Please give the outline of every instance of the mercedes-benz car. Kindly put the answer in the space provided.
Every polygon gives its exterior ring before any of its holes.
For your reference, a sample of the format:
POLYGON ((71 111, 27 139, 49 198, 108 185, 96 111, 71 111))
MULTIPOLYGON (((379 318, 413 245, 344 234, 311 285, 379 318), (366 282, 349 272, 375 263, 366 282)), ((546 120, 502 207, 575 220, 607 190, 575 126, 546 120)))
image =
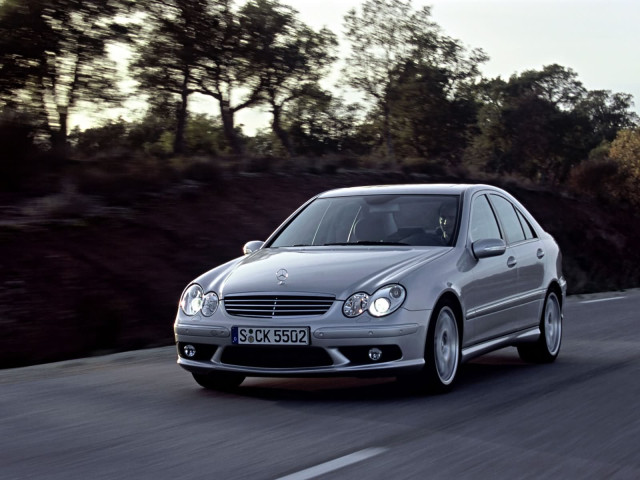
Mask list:
POLYGON ((417 388, 443 393, 453 386, 462 363, 487 352, 514 345, 523 361, 544 363, 554 361, 560 351, 566 283, 562 273, 561 253, 556 242, 511 194, 490 185, 450 185, 397 185, 338 189, 319 194, 298 208, 266 241, 249 241, 244 247, 244 255, 208 271, 192 281, 182 293, 174 326, 179 365, 191 373, 197 383, 206 388, 224 389, 238 386, 248 376, 302 377, 313 376, 366 376, 395 377, 417 388))

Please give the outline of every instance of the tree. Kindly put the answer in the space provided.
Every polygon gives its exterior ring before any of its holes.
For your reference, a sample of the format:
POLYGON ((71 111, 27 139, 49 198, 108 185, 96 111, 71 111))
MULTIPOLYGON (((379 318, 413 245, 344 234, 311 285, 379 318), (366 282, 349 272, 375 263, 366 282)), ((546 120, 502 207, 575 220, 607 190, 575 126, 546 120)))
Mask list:
POLYGON ((261 87, 262 95, 269 106, 273 117, 272 128, 289 155, 293 153, 288 134, 282 123, 283 112, 289 103, 304 96, 312 95, 318 90, 317 83, 327 72, 336 57, 332 54, 332 50, 337 44, 336 36, 326 28, 316 32, 298 20, 296 10, 281 4, 276 0, 258 0, 246 4, 240 12, 241 25, 246 37, 245 46, 249 61, 261 87))
POLYGON ((284 114, 283 122, 294 150, 299 154, 318 156, 333 153, 347 153, 356 151, 360 152, 362 148, 357 138, 357 131, 359 108, 358 104, 348 104, 341 98, 335 97, 328 92, 321 89, 309 90, 306 95, 294 98, 284 114))
POLYGON ((618 191, 614 192, 619 197, 627 200, 637 207, 640 207, 640 128, 621 130, 611 144, 609 155, 619 166, 621 173, 621 184, 618 191))
POLYGON ((117 75, 114 65, 107 57, 107 46, 111 43, 125 38, 126 32, 115 20, 126 4, 125 0, 7 0, 0 10, 0 99, 4 105, 28 112, 40 118, 42 127, 56 151, 63 153, 67 144, 69 115, 82 100, 106 104, 116 103, 119 98, 115 82, 117 75))
POLYGON ((580 113, 588 119, 594 139, 594 144, 597 145, 604 141, 610 142, 615 139, 618 132, 622 130, 631 128, 637 125, 639 120, 638 115, 630 109, 634 106, 632 95, 623 93, 613 93, 607 90, 595 90, 593 91, 588 91, 584 97, 577 103, 576 108, 580 113))
POLYGON ((201 113, 190 116, 185 133, 186 146, 190 154, 200 154, 217 155, 226 151, 227 145, 223 132, 222 126, 219 118, 214 118, 206 114, 201 113))
POLYGON ((261 102, 262 85, 254 73, 253 67, 248 60, 247 32, 243 30, 240 21, 241 14, 231 10, 231 0, 216 0, 209 3, 211 19, 206 35, 206 39, 201 48, 202 54, 199 64, 198 73, 195 79, 197 92, 214 98, 218 102, 224 133, 234 155, 241 155, 245 149, 235 123, 235 113, 261 102), (239 100, 235 99, 245 92, 239 100))
POLYGON ((185 130, 187 121, 189 96, 196 90, 195 78, 210 28, 211 19, 209 13, 207 0, 166 0, 162 2, 150 0, 142 3, 146 18, 151 21, 152 28, 138 39, 137 58, 131 65, 131 70, 134 76, 139 82, 139 89, 144 92, 152 92, 149 98, 151 103, 166 102, 166 95, 177 98, 175 110, 175 131, 173 149, 174 154, 183 153, 185 146, 185 130), (160 92, 164 95, 157 96, 155 92, 160 92))
POLYGON ((467 153, 469 157, 481 158, 488 169, 497 172, 516 172, 538 181, 551 183, 562 182, 568 177, 571 169, 589 157, 589 152, 606 141, 610 141, 621 127, 634 124, 635 114, 629 111, 631 104, 629 96, 599 91, 587 91, 574 70, 556 64, 543 67, 540 71, 530 70, 514 75, 506 82, 498 78, 484 84, 483 105, 478 114, 478 124, 479 135, 475 137, 467 153))
POLYGON ((393 133, 400 127, 397 121, 407 113, 407 109, 399 110, 395 99, 402 97, 403 80, 428 82, 434 79, 432 74, 437 72, 445 77, 444 82, 439 76, 437 81, 443 82, 442 94, 449 100, 455 97, 458 89, 480 75, 477 66, 487 58, 481 50, 474 50, 468 56, 459 42, 442 34, 438 25, 432 21, 430 7, 424 7, 416 11, 412 9, 410 0, 366 0, 359 14, 354 8, 345 17, 346 35, 351 44, 352 52, 348 59, 348 65, 343 71, 348 85, 363 92, 368 99, 373 101, 376 111, 380 114, 387 158, 394 159, 393 133), (403 77, 411 67, 414 73, 403 77), (418 70, 424 74, 421 79, 418 70))
POLYGON ((399 145, 403 146, 406 155, 417 155, 425 159, 436 158, 452 163, 458 163, 466 145, 471 126, 475 123, 477 110, 474 95, 465 94, 461 88, 451 93, 451 73, 442 67, 408 62, 400 68, 396 85, 392 90, 391 98, 396 115, 395 126, 395 135, 399 145))
POLYGON ((583 98, 587 92, 575 71, 557 64, 543 66, 541 71, 533 70, 528 70, 518 75, 512 75, 506 87, 508 96, 515 98, 535 97, 549 103, 559 110, 569 111, 575 108, 576 104, 583 98))

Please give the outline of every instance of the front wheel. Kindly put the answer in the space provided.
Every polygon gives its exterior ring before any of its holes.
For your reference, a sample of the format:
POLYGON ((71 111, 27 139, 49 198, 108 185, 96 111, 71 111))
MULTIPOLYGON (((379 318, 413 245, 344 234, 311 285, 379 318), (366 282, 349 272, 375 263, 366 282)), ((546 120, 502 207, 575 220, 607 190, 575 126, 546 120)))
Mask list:
POLYGON ((229 390, 239 386, 244 381, 245 377, 244 375, 226 372, 214 372, 212 373, 204 374, 192 373, 193 378, 199 385, 207 389, 214 390, 229 390))
POLYGON ((546 297, 541 320, 540 325, 541 336, 537 342, 532 344, 522 344, 517 347, 519 355, 523 361, 535 363, 551 363, 557 358, 560 349, 562 336, 562 310, 557 296, 554 292, 550 292, 546 297))
MULTIPOLYGON (((444 393, 450 391, 457 377, 461 357, 460 344, 461 344, 455 307, 446 301, 438 304, 434 310, 429 324, 425 347, 425 365, 418 378, 413 377, 411 387, 430 393, 444 393), (419 385, 412 383, 419 380, 419 385)), ((408 378, 400 378, 403 384, 408 385, 408 378)))

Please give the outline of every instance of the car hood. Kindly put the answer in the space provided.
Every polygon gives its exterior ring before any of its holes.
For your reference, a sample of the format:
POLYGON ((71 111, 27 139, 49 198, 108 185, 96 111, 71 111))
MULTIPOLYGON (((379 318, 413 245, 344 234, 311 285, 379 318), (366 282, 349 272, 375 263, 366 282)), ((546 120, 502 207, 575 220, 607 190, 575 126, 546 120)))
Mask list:
POLYGON ((448 252, 451 248, 443 247, 424 248, 366 247, 316 247, 312 248, 291 248, 263 249, 228 264, 222 269, 216 269, 201 277, 200 282, 205 288, 218 292, 221 297, 231 294, 248 293, 310 293, 328 295, 333 295, 338 299, 344 299, 358 290, 371 293, 383 285, 394 282, 401 282, 403 277, 418 267, 448 252), (282 282, 277 277, 278 273, 283 274, 282 270, 286 270, 286 279, 282 282))

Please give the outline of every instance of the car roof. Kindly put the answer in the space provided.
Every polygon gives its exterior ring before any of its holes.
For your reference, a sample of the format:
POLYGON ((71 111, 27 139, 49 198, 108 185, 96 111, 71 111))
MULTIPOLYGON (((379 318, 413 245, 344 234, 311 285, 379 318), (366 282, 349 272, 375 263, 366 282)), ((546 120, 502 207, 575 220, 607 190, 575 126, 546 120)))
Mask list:
POLYGON ((343 188, 326 191, 317 196, 320 198, 326 198, 347 196, 370 195, 382 195, 415 194, 452 195, 459 195, 470 189, 474 190, 488 188, 498 190, 494 187, 486 185, 456 184, 403 184, 399 185, 383 185, 343 188))

